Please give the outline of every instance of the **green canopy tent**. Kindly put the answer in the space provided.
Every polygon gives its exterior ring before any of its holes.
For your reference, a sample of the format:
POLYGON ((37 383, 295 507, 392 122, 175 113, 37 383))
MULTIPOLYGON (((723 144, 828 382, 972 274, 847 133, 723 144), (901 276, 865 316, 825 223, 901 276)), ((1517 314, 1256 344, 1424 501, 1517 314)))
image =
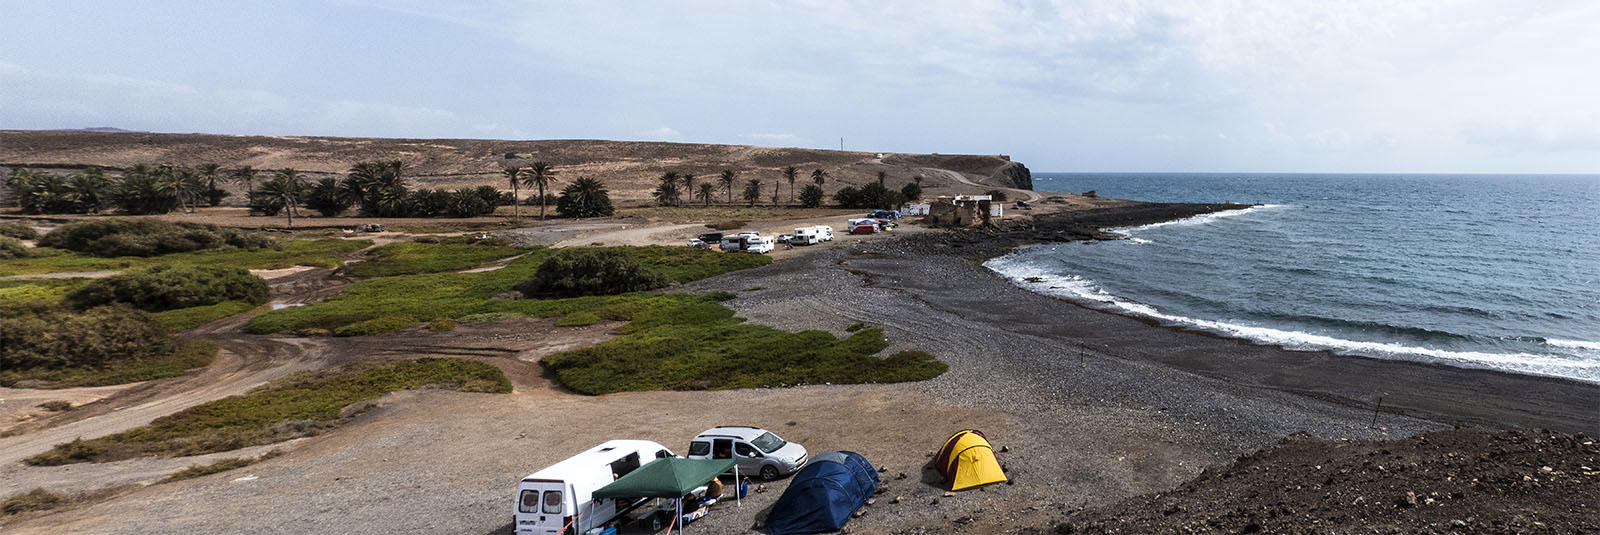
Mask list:
MULTIPOLYGON (((592 493, 592 499, 615 498, 680 498, 731 469, 735 470, 735 481, 737 486, 738 476, 736 462, 730 459, 708 460, 669 457, 657 459, 638 468, 592 493)), ((676 522, 682 518, 682 501, 678 500, 676 522)), ((679 533, 683 532, 680 524, 679 533)))

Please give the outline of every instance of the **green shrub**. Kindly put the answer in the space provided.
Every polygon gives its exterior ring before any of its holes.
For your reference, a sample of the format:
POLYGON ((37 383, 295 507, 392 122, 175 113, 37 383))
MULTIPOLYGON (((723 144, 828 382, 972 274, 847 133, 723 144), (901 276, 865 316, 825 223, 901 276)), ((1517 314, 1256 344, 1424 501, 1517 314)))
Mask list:
POLYGON ((297 329, 296 334, 303 336, 312 337, 323 336, 331 336, 331 331, 327 329, 317 328, 308 328, 297 329))
POLYGON ((271 443, 311 435, 338 424, 344 407, 397 391, 422 387, 443 388, 466 392, 509 393, 512 386, 500 370, 488 364, 466 360, 428 358, 377 365, 371 364, 352 365, 295 374, 242 395, 233 396, 197 405, 157 419, 144 426, 106 436, 60 444, 53 449, 24 460, 31 465, 58 465, 89 461, 105 462, 150 455, 199 455, 271 443))
POLYGON ((29 256, 28 248, 17 239, 9 236, 0 236, 0 259, 9 259, 24 258, 29 256))
POLYGON ((610 295, 639 291, 645 291, 665 286, 669 282, 665 277, 644 267, 636 260, 621 252, 608 250, 592 251, 569 251, 556 253, 541 264, 532 280, 518 286, 517 290, 530 297, 572 297, 598 295, 610 295))
POLYGON ((160 353, 133 359, 115 360, 92 366, 71 366, 55 368, 0 369, 0 386, 8 386, 49 389, 100 386, 132 383, 182 375, 192 369, 208 366, 215 358, 218 348, 215 344, 201 340, 181 340, 180 345, 169 353, 160 353))
POLYGON ((215 266, 167 266, 163 265, 140 271, 130 272, 93 281, 67 295, 64 304, 80 309, 116 303, 127 304, 143 310, 154 312, 216 304, 227 301, 239 301, 259 306, 267 301, 269 288, 265 280, 239 268, 215 266))
POLYGON ((253 309, 257 305, 241 301, 227 301, 217 304, 170 310, 153 314, 156 320, 173 332, 185 331, 227 317, 253 309))
POLYGON ((153 256, 171 253, 234 248, 253 249, 274 247, 272 241, 263 234, 203 224, 152 219, 106 219, 70 223, 57 228, 40 239, 39 246, 59 248, 102 257, 128 256, 153 256))
POLYGON ((442 332, 453 331, 457 326, 456 320, 446 317, 434 318, 429 324, 427 328, 431 331, 436 332, 442 332))
POLYGON ((0 236, 6 236, 22 240, 30 240, 37 239, 39 235, 35 229, 25 223, 16 221, 7 221, 5 222, 0 222, 0 236))
POLYGON ((490 313, 483 313, 466 315, 460 318, 460 322, 487 322, 498 321, 515 318, 526 317, 522 314, 507 312, 492 312, 490 313))
POLYGON ((1006 202, 1008 199, 1007 193, 1001 190, 993 189, 985 192, 984 195, 988 195, 992 197, 992 202, 1001 203, 1006 202))
POLYGON ((574 326, 586 326, 595 324, 599 322, 600 318, 593 313, 585 311, 581 311, 568 314, 556 321, 555 325, 559 327, 574 326))
POLYGON ((354 323, 336 328, 332 331, 335 336, 359 336, 377 334, 395 331, 417 324, 417 320, 409 316, 384 316, 378 318, 354 323))
POLYGON ((37 488, 31 491, 10 496, 4 502, 0 502, 0 514, 13 515, 29 511, 46 510, 54 508, 62 504, 65 500, 62 496, 41 488, 37 488))
POLYGON ((0 304, 37 303, 52 303, 59 302, 68 293, 86 283, 89 279, 75 278, 69 279, 0 279, 0 304))
POLYGON ((861 330, 866 327, 865 324, 858 322, 854 322, 848 325, 845 331, 853 333, 861 330))
POLYGON ((276 269, 299 265, 332 268, 342 265, 341 255, 362 249, 373 244, 370 240, 323 239, 290 241, 273 248, 248 250, 240 249, 202 251, 169 254, 156 257, 127 257, 105 258, 70 252, 49 247, 33 249, 29 258, 0 263, 0 277, 18 274, 140 269, 160 265, 223 265, 246 269, 276 269))
POLYGON ((0 375, 39 368, 50 369, 104 365, 116 361, 133 360, 169 353, 177 349, 178 341, 147 313, 123 305, 100 307, 81 312, 74 312, 54 305, 32 303, 7 305, 0 312, 0 371, 0 375))

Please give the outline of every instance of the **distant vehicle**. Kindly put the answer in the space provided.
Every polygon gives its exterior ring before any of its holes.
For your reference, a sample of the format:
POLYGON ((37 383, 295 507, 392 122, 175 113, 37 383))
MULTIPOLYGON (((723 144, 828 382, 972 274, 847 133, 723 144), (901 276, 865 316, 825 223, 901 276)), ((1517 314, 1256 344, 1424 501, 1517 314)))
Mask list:
POLYGON ((847 227, 852 229, 856 226, 865 223, 879 226, 879 220, 868 218, 854 218, 852 219, 847 219, 847 227))
POLYGON ((720 243, 724 235, 722 232, 709 232, 701 234, 696 238, 708 244, 713 244, 720 243))
POLYGON ((784 440, 773 433, 761 428, 745 426, 720 426, 701 433, 692 440, 686 457, 692 459, 734 459, 741 473, 758 474, 764 479, 771 480, 793 473, 803 467, 809 458, 804 446, 784 440))
POLYGON ((812 228, 817 229, 817 232, 823 242, 832 241, 834 238, 833 227, 826 225, 818 225, 812 228))
POLYGON ((1025 201, 1015 201, 1014 208, 1031 210, 1032 207, 1030 202, 1025 201))
POLYGON ((877 220, 879 226, 882 230, 887 231, 893 230, 899 226, 898 222, 892 220, 884 219, 877 220))
POLYGON ((872 234, 878 232, 878 226, 873 223, 862 223, 853 226, 849 229, 851 234, 872 234))
POLYGON ((641 440, 611 440, 526 476, 518 485, 514 506, 515 530, 516 534, 531 534, 584 533, 608 522, 647 499, 592 499, 593 492, 655 459, 675 456, 671 451, 656 442, 641 440))
POLYGON ((385 227, 381 224, 363 224, 356 227, 356 232, 371 232, 369 233, 385 232, 385 227))
POLYGON ((868 213, 867 217, 877 219, 877 218, 892 219, 897 219, 901 218, 901 213, 897 210, 874 210, 868 213))
POLYGON ((794 234, 789 241, 792 245, 812 245, 823 241, 821 234, 817 227, 803 227, 796 228, 794 234))
POLYGON ((699 238, 695 238, 688 240, 688 246, 698 249, 710 249, 711 245, 699 238))
POLYGON ((778 243, 782 243, 795 244, 795 239, 796 235, 792 234, 781 234, 776 237, 775 241, 778 243))
POLYGON ((721 250, 728 252, 746 252, 764 254, 773 251, 775 242, 773 238, 761 236, 755 233, 743 233, 733 236, 725 236, 720 243, 721 250))

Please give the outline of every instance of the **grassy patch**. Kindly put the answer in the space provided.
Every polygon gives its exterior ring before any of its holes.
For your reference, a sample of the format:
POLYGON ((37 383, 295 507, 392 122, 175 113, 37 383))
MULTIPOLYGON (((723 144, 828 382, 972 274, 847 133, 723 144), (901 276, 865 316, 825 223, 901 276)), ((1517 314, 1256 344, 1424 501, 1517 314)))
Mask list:
POLYGON ((24 279, 0 280, 0 304, 33 303, 52 303, 60 301, 69 293, 85 285, 90 280, 83 278, 71 278, 69 279, 24 279))
POLYGON ((222 265, 247 269, 275 269, 301 265, 330 268, 341 266, 340 256, 370 246, 371 240, 353 240, 325 239, 321 240, 301 240, 285 242, 277 249, 207 251, 171 254, 152 257, 139 257, 135 256, 103 258, 51 248, 37 248, 32 251, 35 256, 23 259, 9 260, 0 264, 0 276, 24 274, 125 270, 151 267, 164 264, 181 266, 222 265))
POLYGON ((64 497, 60 495, 41 488, 37 488, 30 491, 16 494, 7 498, 4 502, 0 502, 0 514, 7 515, 13 515, 29 511, 47 510, 60 506, 66 501, 64 497))
POLYGON ((256 457, 247 457, 223 459, 207 465, 193 465, 177 472, 173 473, 162 479, 157 483, 167 483, 191 479, 244 467, 259 462, 280 456, 282 452, 276 449, 256 457))
POLYGON ((368 253, 373 259, 345 266, 344 271, 351 275, 364 278, 450 271, 470 268, 486 262, 515 256, 529 250, 524 248, 484 245, 468 243, 438 243, 398 242, 376 248, 368 253))
POLYGON ((693 207, 689 206, 669 207, 650 206, 652 207, 627 208, 616 210, 616 216, 624 218, 634 218, 675 223, 690 223, 711 221, 742 220, 766 220, 775 217, 774 209, 761 207, 731 207, 727 206, 709 207, 693 207))
POLYGON ((38 368, 0 371, 0 386, 15 386, 20 383, 29 388, 41 388, 48 389, 122 384, 183 375, 188 370, 209 365, 215 358, 218 348, 214 343, 197 340, 183 340, 177 351, 170 354, 130 360, 118 360, 102 366, 90 367, 38 368))
POLYGON ((153 314, 157 321, 172 331, 182 331, 190 329, 230 316, 253 309, 256 305, 241 301, 227 301, 217 304, 186 308, 166 311, 153 314))
MULTIPOLYGON (((436 273, 373 278, 353 284, 339 295, 317 303, 266 312, 251 319, 246 329, 254 333, 292 332, 305 328, 336 329, 352 324, 389 316, 408 316, 414 318, 450 317, 468 321, 489 321, 518 316, 553 317, 588 308, 601 298, 495 300, 490 298, 513 289, 519 283, 532 279, 539 265, 555 251, 548 249, 535 249, 500 270, 478 273, 436 273)), ((650 246, 613 248, 632 257, 648 268, 678 282, 697 280, 731 271, 767 265, 772 260, 764 255, 736 255, 683 247, 650 246)))
POLYGON ((444 332, 453 331, 459 325, 455 319, 442 317, 431 320, 428 325, 429 331, 436 332, 444 332))
POLYGON ((60 412, 69 411, 75 408, 70 401, 62 400, 51 400, 37 405, 37 407, 53 412, 60 412))
POLYGON ((586 326, 595 324, 599 322, 600 318, 592 312, 584 311, 579 311, 568 314, 555 321, 555 325, 559 327, 574 326, 586 326))
POLYGON ((418 323, 415 318, 407 316, 384 316, 378 318, 354 323, 338 327, 332 331, 335 336, 360 336, 378 334, 400 330, 418 323))
POLYGON ((157 419, 144 426, 111 435, 56 445, 54 449, 25 460, 32 465, 58 465, 82 462, 106 462, 142 456, 206 454, 271 443, 314 434, 341 422, 341 412, 349 405, 397 391, 422 387, 444 388, 468 392, 506 393, 512 386, 499 369, 483 363, 459 359, 420 359, 379 365, 354 365, 297 374, 243 394, 209 402, 157 419))
POLYGON ((544 357, 540 363, 551 369, 562 384, 580 393, 603 394, 623 391, 723 389, 829 383, 881 383, 925 380, 943 373, 948 367, 925 352, 902 352, 881 359, 875 355, 888 346, 880 329, 868 327, 843 340, 823 331, 810 330, 794 333, 746 323, 716 301, 722 296, 656 295, 631 294, 595 304, 590 310, 603 319, 630 322, 622 328, 624 335, 592 347, 544 357))

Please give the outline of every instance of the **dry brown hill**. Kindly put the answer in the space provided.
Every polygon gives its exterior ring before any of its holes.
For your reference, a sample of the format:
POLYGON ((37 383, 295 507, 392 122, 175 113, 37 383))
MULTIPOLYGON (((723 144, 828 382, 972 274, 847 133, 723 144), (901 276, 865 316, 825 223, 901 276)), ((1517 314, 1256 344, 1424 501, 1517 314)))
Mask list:
POLYGON ((840 186, 866 184, 881 171, 889 173, 887 185, 898 188, 916 175, 924 175, 924 186, 936 194, 967 193, 993 188, 1031 189, 1031 178, 1026 167, 1004 156, 974 155, 896 154, 735 145, 587 140, 540 140, 412 139, 257 136, 123 132, 0 130, 0 166, 52 169, 69 169, 92 165, 116 170, 137 164, 195 165, 215 162, 229 169, 248 165, 260 169, 294 168, 315 177, 341 174, 359 161, 400 159, 408 165, 408 175, 418 187, 455 187, 489 184, 506 189, 499 169, 509 164, 544 160, 558 167, 558 183, 583 175, 603 180, 619 200, 645 200, 663 172, 695 173, 700 181, 713 180, 724 169, 737 170, 741 184, 754 177, 769 187, 781 177, 781 168, 792 165, 802 170, 796 187, 810 183, 810 171, 821 168, 831 175, 825 188, 830 194, 840 186))

